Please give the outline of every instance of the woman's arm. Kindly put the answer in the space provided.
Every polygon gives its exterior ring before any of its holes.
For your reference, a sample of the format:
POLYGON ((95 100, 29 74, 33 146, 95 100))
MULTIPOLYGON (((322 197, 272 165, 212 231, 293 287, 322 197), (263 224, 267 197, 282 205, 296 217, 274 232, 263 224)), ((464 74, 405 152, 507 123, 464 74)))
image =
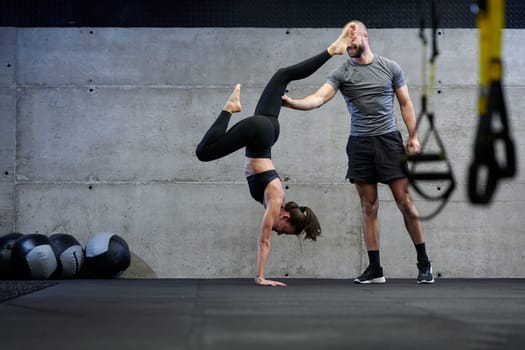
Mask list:
MULTIPOLYGON (((270 183, 266 191, 266 200, 265 198, 266 208, 262 221, 258 243, 257 253, 256 272, 255 282, 260 285, 275 286, 286 286, 286 284, 284 283, 265 279, 264 274, 267 260, 269 256, 271 248, 270 240, 271 238, 274 223, 278 220, 283 200, 282 201, 283 196, 278 189, 274 189, 274 184, 270 183)), ((279 182, 279 186, 281 186, 280 181, 279 182)))

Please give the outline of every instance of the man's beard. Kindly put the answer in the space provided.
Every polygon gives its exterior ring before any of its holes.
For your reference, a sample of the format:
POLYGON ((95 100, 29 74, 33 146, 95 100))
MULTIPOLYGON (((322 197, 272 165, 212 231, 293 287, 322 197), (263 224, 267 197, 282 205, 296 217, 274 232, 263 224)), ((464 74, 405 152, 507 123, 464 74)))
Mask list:
POLYGON ((355 53, 353 55, 349 53, 350 57, 353 58, 360 58, 362 55, 364 51, 364 49, 363 45, 359 45, 356 49, 355 53))

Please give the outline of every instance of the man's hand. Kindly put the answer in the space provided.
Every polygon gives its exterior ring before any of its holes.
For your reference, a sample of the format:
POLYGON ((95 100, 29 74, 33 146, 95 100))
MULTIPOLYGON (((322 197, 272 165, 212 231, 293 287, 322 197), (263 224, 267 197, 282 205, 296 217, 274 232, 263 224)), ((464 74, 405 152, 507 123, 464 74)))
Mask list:
POLYGON ((284 95, 281 97, 282 101, 282 106, 284 107, 293 108, 293 99, 286 95, 284 95))
POLYGON ((421 147, 418 139, 417 136, 413 136, 415 137, 409 137, 407 143, 407 153, 410 154, 419 154, 421 151, 421 147))

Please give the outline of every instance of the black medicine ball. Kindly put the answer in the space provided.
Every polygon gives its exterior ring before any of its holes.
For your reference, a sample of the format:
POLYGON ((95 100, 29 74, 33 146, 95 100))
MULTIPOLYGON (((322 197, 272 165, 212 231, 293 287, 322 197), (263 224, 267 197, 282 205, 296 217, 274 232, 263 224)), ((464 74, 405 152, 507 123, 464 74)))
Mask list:
POLYGON ((130 251, 128 245, 124 239, 113 233, 102 232, 94 235, 87 243, 85 251, 85 262, 88 272, 95 277, 102 278, 110 278, 115 277, 129 267, 131 258, 130 257, 130 251))
POLYGON ((11 255, 14 243, 18 239, 23 236, 23 234, 14 232, 0 237, 0 279, 10 279, 14 277, 11 265, 11 255))
POLYGON ((57 270, 55 274, 57 278, 74 278, 78 277, 84 264, 84 253, 81 245, 76 238, 71 235, 62 233, 58 233, 50 236, 49 239, 56 256, 58 264, 57 270))
POLYGON ((21 237, 14 243, 11 255, 11 265, 14 273, 17 278, 26 279, 48 279, 55 271, 57 267, 57 260, 54 252, 48 237, 41 234, 29 234, 21 237))

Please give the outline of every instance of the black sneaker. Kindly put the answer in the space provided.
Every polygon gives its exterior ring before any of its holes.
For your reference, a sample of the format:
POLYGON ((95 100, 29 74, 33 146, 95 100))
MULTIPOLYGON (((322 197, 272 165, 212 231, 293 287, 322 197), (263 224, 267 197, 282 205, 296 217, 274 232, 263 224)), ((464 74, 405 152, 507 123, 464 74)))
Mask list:
POLYGON ((358 278, 354 279, 355 284, 356 283, 364 284, 379 283, 385 283, 386 279, 384 278, 383 271, 382 267, 375 267, 373 268, 369 266, 367 268, 358 278))
POLYGON ((417 263, 418 271, 417 283, 420 284, 430 284, 434 283, 434 279, 432 274, 432 270, 431 263, 429 262, 425 262, 421 263, 417 263))

